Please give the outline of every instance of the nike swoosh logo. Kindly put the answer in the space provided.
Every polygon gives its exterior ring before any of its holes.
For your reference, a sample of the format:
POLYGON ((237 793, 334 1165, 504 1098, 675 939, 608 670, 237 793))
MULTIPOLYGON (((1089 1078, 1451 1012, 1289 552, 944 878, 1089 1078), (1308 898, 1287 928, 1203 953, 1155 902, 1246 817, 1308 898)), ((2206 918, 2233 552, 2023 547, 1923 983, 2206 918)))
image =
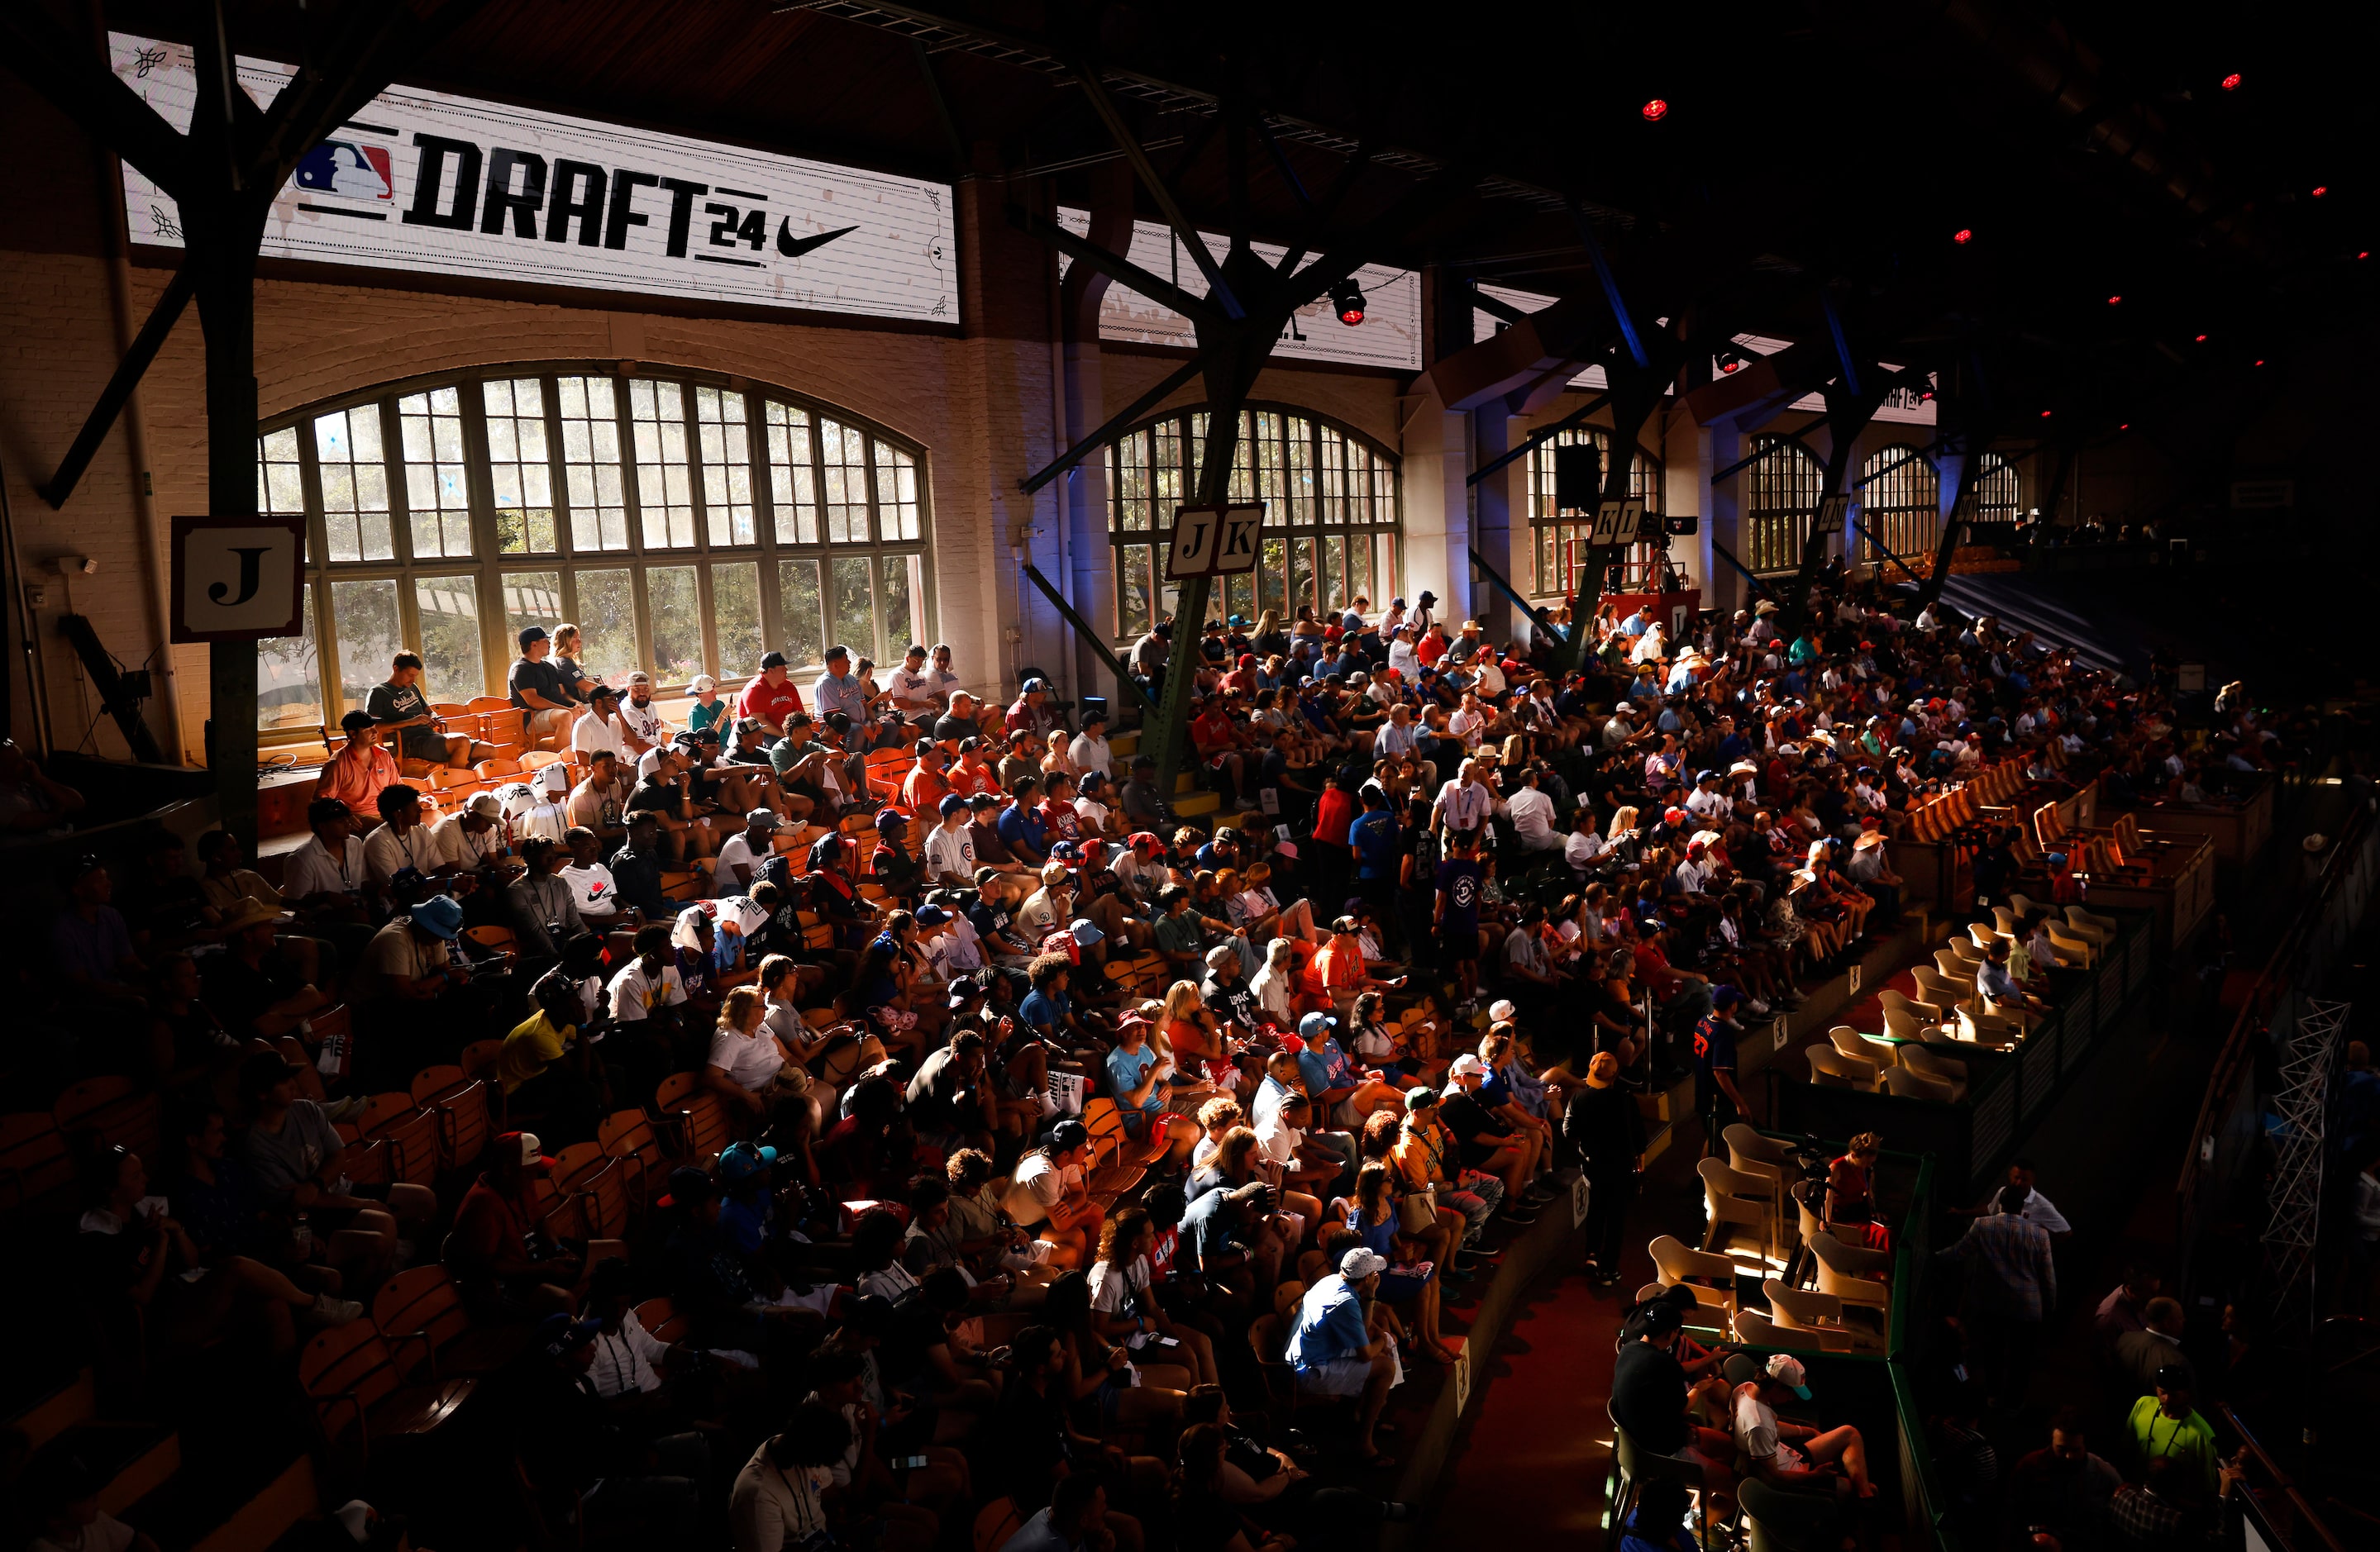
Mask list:
POLYGON ((795 238, 790 230, 790 218, 782 218, 775 246, 781 254, 789 258, 801 256, 856 230, 856 224, 806 237, 795 238))

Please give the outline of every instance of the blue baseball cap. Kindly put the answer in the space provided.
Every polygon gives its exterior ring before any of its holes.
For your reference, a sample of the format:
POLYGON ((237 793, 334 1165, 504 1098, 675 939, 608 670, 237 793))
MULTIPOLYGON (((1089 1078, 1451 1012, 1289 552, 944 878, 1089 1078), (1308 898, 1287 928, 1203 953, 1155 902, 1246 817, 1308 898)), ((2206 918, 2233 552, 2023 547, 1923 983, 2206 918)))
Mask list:
POLYGON ((1299 1025, 1299 1033, 1302 1039, 1310 1039, 1318 1035, 1326 1035, 1337 1026, 1339 1021, 1330 1014, 1317 1011, 1305 1015, 1299 1025))
POLYGON ((773 1146, 756 1146, 748 1142, 736 1142, 722 1152, 718 1162, 722 1181, 728 1185, 735 1186, 764 1173, 777 1161, 778 1152, 773 1146))
POLYGON ((1722 985, 1714 988, 1711 994, 1711 1001, 1715 1010, 1734 1006, 1742 1000, 1742 993, 1732 985, 1722 985))
POLYGON ((459 903, 450 896, 441 894, 429 896, 413 906, 409 914, 414 924, 448 941, 458 939, 463 924, 463 911, 459 903))
POLYGON ((940 814, 945 818, 966 809, 968 806, 966 797, 953 792, 945 794, 939 806, 940 814))
POLYGON ((916 922, 921 927, 938 926, 951 919, 951 913, 938 905, 927 904, 920 907, 916 914, 916 922))

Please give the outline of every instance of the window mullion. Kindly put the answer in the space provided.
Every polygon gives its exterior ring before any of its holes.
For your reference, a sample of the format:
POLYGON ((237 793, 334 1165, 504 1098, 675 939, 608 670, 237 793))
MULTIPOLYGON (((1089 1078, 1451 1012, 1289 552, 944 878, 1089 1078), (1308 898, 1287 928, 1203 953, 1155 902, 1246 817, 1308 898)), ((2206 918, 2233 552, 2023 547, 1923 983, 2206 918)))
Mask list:
POLYGON ((395 406, 395 394, 376 399, 370 407, 381 418, 382 462, 389 496, 392 548, 395 565, 409 568, 413 559, 407 467, 402 433, 402 423, 395 406))
MULTIPOLYGON (((710 548, 708 533, 708 509, 702 440, 697 403, 697 385, 690 382, 681 384, 681 416, 686 451, 686 473, 696 552, 707 557, 710 548)), ((666 479, 666 455, 664 452, 664 482, 666 479)))
POLYGON ((467 498, 477 568, 480 619, 480 642, 482 655, 481 693, 508 678, 509 658, 501 659, 504 597, 500 574, 491 454, 485 420, 485 394, 482 376, 473 376, 458 384, 464 446, 467 498), (491 600, 500 626, 492 632, 487 624, 491 600))

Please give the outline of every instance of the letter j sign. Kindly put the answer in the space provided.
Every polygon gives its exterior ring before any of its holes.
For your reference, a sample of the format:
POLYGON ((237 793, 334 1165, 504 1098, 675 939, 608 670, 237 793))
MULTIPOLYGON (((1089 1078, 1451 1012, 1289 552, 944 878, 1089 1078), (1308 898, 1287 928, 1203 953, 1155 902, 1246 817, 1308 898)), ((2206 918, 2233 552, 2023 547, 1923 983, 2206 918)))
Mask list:
POLYGON ((299 634, 303 626, 302 581, 305 520, 301 517, 249 517, 176 516, 172 521, 172 573, 171 640, 180 642, 266 638, 299 634))

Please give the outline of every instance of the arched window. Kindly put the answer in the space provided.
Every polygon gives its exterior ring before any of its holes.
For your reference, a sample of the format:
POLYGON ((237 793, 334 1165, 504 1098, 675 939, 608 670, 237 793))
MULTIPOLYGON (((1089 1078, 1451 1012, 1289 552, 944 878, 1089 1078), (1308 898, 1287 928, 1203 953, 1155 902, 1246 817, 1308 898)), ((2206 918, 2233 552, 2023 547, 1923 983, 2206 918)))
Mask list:
POLYGON ((1897 444, 1886 447, 1868 459, 1863 467, 1859 521, 1864 531, 1860 552, 1864 560, 1886 564, 1884 549, 1908 562, 1922 554, 1931 556, 1939 536, 1938 475, 1934 466, 1912 446, 1897 444))
POLYGON ((1772 575, 1797 570, 1826 479, 1824 467, 1802 446, 1772 434, 1755 438, 1755 451, 1777 449, 1749 467, 1743 523, 1744 565, 1756 574, 1772 575))
POLYGON ((1989 523, 2011 523, 2017 520, 2022 509, 2022 489, 2020 472, 2015 464, 2000 455, 1986 453, 1980 456, 1974 486, 1975 521, 1989 523))
POLYGON ((618 687, 640 669, 668 696, 698 674, 747 677, 772 647, 799 665, 817 664, 833 641, 881 661, 932 632, 929 512, 919 448, 836 410, 771 388, 696 372, 565 364, 504 368, 391 384, 310 406, 264 424, 259 442, 260 511, 309 518, 305 635, 260 643, 260 729, 309 732, 360 705, 400 649, 419 651, 433 701, 504 694, 520 628, 577 624, 583 669, 618 687))
MULTIPOLYGON (((1597 449, 1598 468, 1608 467, 1610 455, 1610 433, 1603 428, 1590 427, 1566 430, 1532 450, 1528 458, 1528 509, 1532 552, 1531 595, 1542 598, 1572 596, 1583 578, 1593 514, 1561 513, 1556 507, 1555 447, 1588 443, 1597 449)), ((1645 502, 1646 512, 1661 512, 1662 467, 1638 448, 1631 457, 1629 496, 1645 502)), ((1653 545, 1631 545, 1622 563, 1631 588, 1662 551, 1653 545)))
MULTIPOLYGON (((1253 620, 1266 608, 1292 617, 1298 603, 1337 611, 1362 596, 1378 604, 1397 587, 1401 527, 1396 457, 1355 430, 1302 411, 1265 405, 1243 410, 1230 487, 1232 500, 1266 503, 1258 566, 1253 574, 1226 577, 1210 593, 1209 616, 1238 614, 1253 620)), ((1195 409, 1166 415, 1119 437, 1109 451, 1111 534, 1117 574, 1116 627, 1122 638, 1135 637, 1173 612, 1177 588, 1163 576, 1175 509, 1195 497, 1208 424, 1207 412, 1195 409)))

